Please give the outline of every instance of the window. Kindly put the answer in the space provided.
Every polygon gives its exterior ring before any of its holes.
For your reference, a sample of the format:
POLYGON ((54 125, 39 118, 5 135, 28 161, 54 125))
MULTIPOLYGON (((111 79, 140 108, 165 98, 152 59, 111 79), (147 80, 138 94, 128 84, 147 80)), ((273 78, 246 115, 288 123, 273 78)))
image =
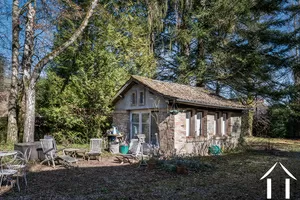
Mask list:
POLYGON ((227 129, 226 125, 227 115, 226 113, 223 113, 221 120, 221 133, 222 135, 226 135, 226 127, 227 129))
POLYGON ((139 105, 144 105, 145 103, 145 96, 143 91, 140 91, 139 96, 139 105))
POLYGON ((137 97, 136 92, 133 92, 131 96, 131 105, 134 105, 132 106, 136 105, 137 99, 137 97))
POLYGON ((135 113, 131 113, 131 130, 130 139, 134 137, 138 134, 145 134, 146 138, 145 137, 145 142, 150 142, 150 113, 144 112, 133 112, 135 113))
POLYGON ((196 136, 200 136, 202 133, 202 112, 198 112, 195 116, 196 119, 195 120, 196 123, 195 124, 196 136))
POLYGON ((140 124, 139 113, 132 113, 131 118, 131 138, 136 135, 139 134, 140 130, 140 124))
POLYGON ((216 135, 217 128, 217 124, 216 117, 217 117, 215 113, 209 113, 207 116, 207 135, 209 136, 216 135))
POLYGON ((190 136, 191 124, 190 126, 191 122, 191 112, 189 111, 187 112, 186 113, 186 136, 190 136))

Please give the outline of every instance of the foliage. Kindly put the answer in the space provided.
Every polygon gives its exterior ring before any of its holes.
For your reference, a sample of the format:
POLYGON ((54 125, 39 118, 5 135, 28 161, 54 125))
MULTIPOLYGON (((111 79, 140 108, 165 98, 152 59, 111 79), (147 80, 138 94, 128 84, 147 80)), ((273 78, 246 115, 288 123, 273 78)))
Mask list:
POLYGON ((0 117, 0 143, 5 143, 6 141, 6 135, 7 121, 7 117, 0 117))
MULTIPOLYGON (((299 99, 297 95, 299 88, 289 80, 292 72, 296 75, 299 64, 297 53, 291 53, 299 43, 299 30, 296 26, 292 29, 286 28, 298 15, 299 7, 290 3, 282 1, 254 1, 244 0, 240 1, 220 0, 207 1, 193 0, 181 1, 169 0, 163 1, 153 0, 125 1, 115 0, 113 1, 101 1, 93 18, 88 27, 79 39, 54 61, 47 72, 47 77, 39 83, 38 106, 38 111, 46 125, 46 131, 55 132, 58 138, 77 141, 84 140, 92 136, 99 136, 109 126, 111 109, 110 102, 115 93, 131 74, 135 74, 199 86, 205 86, 211 89, 218 95, 222 95, 239 100, 247 105, 254 106, 256 100, 260 98, 272 100, 270 112, 264 119, 267 124, 261 123, 254 113, 250 112, 247 125, 251 133, 253 123, 257 125, 256 130, 263 128, 264 134, 274 137, 284 137, 300 135, 296 133, 299 111, 299 99), (287 101, 284 107, 279 108, 275 105, 282 101, 287 101), (289 92, 284 91, 290 88, 289 92), (263 126, 268 124, 272 126, 263 126)), ((69 37, 79 24, 78 15, 68 15, 58 22, 54 45, 58 46, 69 37)), ((76 4, 84 8, 89 5, 87 1, 76 1, 76 4)))
MULTIPOLYGON (((97 12, 102 14, 95 15, 88 28, 82 35, 79 41, 57 58, 47 72, 47 77, 39 82, 38 106, 38 112, 44 119, 45 125, 59 140, 70 140, 77 143, 86 141, 92 137, 100 137, 110 125, 112 108, 111 103, 112 99, 120 87, 128 80, 129 74, 135 74, 152 76, 154 67, 156 67, 153 54, 149 53, 147 35, 145 36, 146 26, 142 26, 144 18, 140 17, 139 9, 133 10, 129 8, 133 5, 120 2, 114 2, 113 4, 103 5, 99 5, 97 12)), ((57 46, 69 33, 69 27, 76 26, 69 21, 63 21, 56 36, 56 40, 57 46)))
POLYGON ((211 164, 204 162, 199 158, 201 157, 175 157, 171 158, 162 160, 158 160, 158 162, 157 163, 160 168, 169 172, 175 172, 176 170, 176 166, 182 166, 186 167, 189 171, 200 172, 212 170, 215 168, 211 164))

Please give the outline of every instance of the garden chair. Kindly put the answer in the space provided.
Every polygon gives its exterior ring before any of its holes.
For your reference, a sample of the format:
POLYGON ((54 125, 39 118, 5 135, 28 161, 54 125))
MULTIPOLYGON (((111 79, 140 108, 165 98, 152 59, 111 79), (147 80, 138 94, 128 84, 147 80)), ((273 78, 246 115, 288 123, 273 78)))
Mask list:
POLYGON ((26 149, 24 153, 20 152, 22 151, 17 151, 16 157, 13 162, 10 163, 8 167, 11 169, 17 170, 19 172, 14 176, 23 177, 23 178, 25 182, 26 187, 27 185, 27 171, 28 163, 31 153, 31 149, 30 147, 26 149))
POLYGON ((51 161, 55 169, 55 163, 56 161, 59 162, 61 161, 64 166, 67 167, 72 167, 73 162, 74 163, 77 163, 77 159, 68 155, 58 155, 58 151, 56 145, 56 143, 54 139, 40 139, 43 152, 45 156, 45 160, 44 160, 40 163, 42 164, 47 161, 49 166, 51 161))
POLYGON ((97 138, 93 138, 91 139, 90 140, 90 149, 87 153, 86 151, 86 155, 88 159, 88 161, 89 161, 91 157, 95 157, 97 158, 98 156, 98 161, 100 161, 100 157, 102 159, 101 155, 102 147, 102 139, 97 138))
POLYGON ((117 156, 116 158, 122 165, 125 162, 132 164, 132 160, 138 161, 141 157, 141 144, 139 140, 140 139, 131 139, 129 146, 129 150, 128 154, 125 154, 117 156))
POLYGON ((13 163, 16 158, 17 154, 17 153, 11 156, 2 157, 1 159, 0 166, 0 188, 2 185, 3 180, 6 180, 6 186, 7 186, 9 182, 13 188, 14 184, 14 182, 13 177, 16 177, 16 181, 19 192, 20 190, 19 181, 19 177, 17 176, 13 176, 15 175, 18 173, 18 170, 12 169, 10 167, 11 163, 13 163))

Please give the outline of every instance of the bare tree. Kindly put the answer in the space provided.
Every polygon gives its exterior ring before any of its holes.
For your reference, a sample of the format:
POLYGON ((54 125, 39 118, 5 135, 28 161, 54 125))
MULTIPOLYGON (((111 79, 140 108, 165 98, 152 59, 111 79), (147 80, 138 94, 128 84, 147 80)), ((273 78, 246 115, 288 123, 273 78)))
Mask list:
MULTIPOLYGON (((35 33, 35 23, 37 12, 36 0, 29 0, 19 9, 19 0, 13 0, 13 13, 12 22, 13 26, 12 57, 12 76, 9 102, 8 141, 12 142, 16 142, 18 133, 17 114, 16 110, 17 106, 17 98, 19 70, 19 58, 20 44, 19 40, 21 15, 26 12, 25 35, 25 39, 22 57, 21 68, 25 99, 25 112, 24 127, 23 142, 34 142, 34 136, 35 114, 36 92, 36 83, 45 65, 50 61, 56 57, 74 42, 84 30, 98 3, 98 0, 93 0, 82 23, 68 40, 41 58, 38 62, 34 63, 32 58, 37 47, 35 45, 36 40, 35 33)), ((46 3, 43 0, 42 3, 46 3)))
POLYGON ((9 97, 8 108, 8 121, 7 138, 7 142, 16 142, 18 138, 17 112, 17 103, 18 83, 18 79, 19 59, 19 47, 20 49, 19 40, 19 35, 20 29, 19 22, 20 14, 20 10, 23 10, 24 7, 20 9, 19 6, 19 0, 13 0, 12 15, 12 59, 11 80, 10 93, 9 97))

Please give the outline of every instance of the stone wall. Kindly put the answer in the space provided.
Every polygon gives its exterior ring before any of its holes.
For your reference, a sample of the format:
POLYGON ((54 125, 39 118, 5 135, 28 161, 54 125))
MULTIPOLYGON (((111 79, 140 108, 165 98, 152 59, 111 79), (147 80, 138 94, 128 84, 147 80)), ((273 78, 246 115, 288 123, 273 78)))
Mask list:
MULTIPOLYGON (((210 113, 207 111, 203 111, 202 126, 202 136, 196 136, 191 133, 191 136, 186 136, 186 113, 180 113, 174 116, 174 125, 175 123, 174 132, 174 147, 176 151, 176 154, 185 154, 204 155, 208 155, 208 147, 212 145, 217 145, 224 149, 229 148, 233 148, 237 146, 241 135, 241 117, 242 113, 227 112, 226 129, 226 135, 222 135, 219 127, 213 134, 214 126, 214 119, 215 119, 213 115, 207 115, 210 113)), ((218 117, 217 122, 220 121, 218 117)), ((194 127, 194 124, 190 125, 194 127)), ((193 132, 194 130, 190 131, 193 132)))
POLYGON ((175 126, 174 135, 174 145, 177 154, 183 154, 187 153, 186 146, 185 147, 186 141, 186 113, 179 113, 173 118, 175 118, 174 121, 175 126))
POLYGON ((158 120, 159 138, 160 148, 166 155, 170 155, 173 153, 174 149, 174 138, 174 116, 169 114, 165 111, 161 111, 159 112, 158 113, 158 120))
POLYGON ((128 134, 127 137, 128 138, 129 138, 130 130, 130 112, 128 111, 115 111, 113 114, 113 126, 116 126, 121 133, 124 134, 128 134))
MULTIPOLYGON (((217 129, 215 133, 210 132, 213 125, 213 117, 208 117, 208 115, 213 113, 206 110, 200 110, 203 114, 202 119, 202 129, 200 137, 195 135, 195 122, 192 122, 191 118, 191 129, 190 136, 186 136, 186 112, 181 112, 176 115, 169 114, 167 109, 160 109, 153 111, 152 115, 155 115, 157 125, 159 134, 158 135, 160 148, 164 154, 169 155, 176 153, 177 154, 183 154, 206 155, 208 154, 208 148, 212 145, 217 145, 223 148, 230 147, 230 148, 234 147, 238 144, 241 133, 241 117, 242 113, 227 112, 228 117, 226 123, 227 126, 226 131, 226 135, 220 135, 220 128, 217 129), (207 136, 209 131, 209 137, 207 136)), ((113 115, 113 125, 117 127, 121 133, 128 134, 127 138, 129 138, 130 130, 130 111, 115 111, 113 115)), ((194 117, 196 112, 195 110, 191 112, 194 117)))

